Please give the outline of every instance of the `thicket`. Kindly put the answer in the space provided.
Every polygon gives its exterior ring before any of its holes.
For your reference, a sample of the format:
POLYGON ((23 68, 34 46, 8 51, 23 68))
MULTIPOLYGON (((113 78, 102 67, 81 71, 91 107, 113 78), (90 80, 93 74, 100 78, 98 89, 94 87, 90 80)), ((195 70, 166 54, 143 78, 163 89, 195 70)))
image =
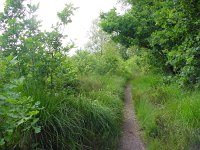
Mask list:
POLYGON ((106 32, 110 34, 113 40, 120 43, 128 48, 134 46, 138 46, 139 54, 150 59, 149 63, 163 72, 177 79, 180 85, 185 86, 199 87, 200 83, 199 79, 200 75, 199 65, 200 63, 199 59, 200 53, 200 34, 199 30, 200 22, 200 2, 197 0, 178 0, 180 1, 168 0, 161 1, 155 0, 120 0, 124 3, 129 6, 124 14, 118 14, 116 9, 109 10, 110 12, 101 14, 101 18, 100 25, 102 29, 106 32), (144 50, 145 51, 145 55, 143 55, 144 50), (146 55, 147 51, 149 55, 146 55))
POLYGON ((93 53, 86 51, 81 51, 72 57, 67 57, 67 53, 74 45, 69 43, 64 47, 62 43, 66 36, 62 34, 63 29, 71 22, 71 17, 76 9, 72 4, 65 5, 63 10, 57 14, 59 19, 49 32, 40 30, 40 22, 35 14, 39 5, 34 5, 23 0, 6 0, 5 4, 4 11, 0 13, 0 69, 0 149, 10 150, 17 149, 46 149, 50 150, 63 149, 115 149, 120 135, 120 127, 122 116, 122 107, 123 87, 126 81, 131 75, 131 60, 125 62, 122 56, 120 47, 116 46, 111 42, 107 42, 101 51, 93 53), (127 76, 122 77, 123 73, 127 76))

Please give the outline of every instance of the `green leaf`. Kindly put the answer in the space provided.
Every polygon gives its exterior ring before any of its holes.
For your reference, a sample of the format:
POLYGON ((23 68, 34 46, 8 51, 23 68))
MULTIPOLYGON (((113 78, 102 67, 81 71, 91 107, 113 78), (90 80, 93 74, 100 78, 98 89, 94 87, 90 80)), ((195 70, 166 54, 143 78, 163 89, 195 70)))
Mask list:
POLYGON ((19 62, 15 59, 17 59, 17 56, 13 58, 10 62, 12 65, 15 65, 19 62))
POLYGON ((33 127, 36 134, 41 132, 41 127, 33 127))
POLYGON ((37 111, 31 111, 27 114, 33 116, 38 114, 40 112, 36 110, 37 111))
POLYGON ((0 139, 0 146, 3 146, 5 144, 5 140, 3 139, 4 138, 0 139))
POLYGON ((10 55, 5 59, 9 62, 14 58, 12 57, 14 56, 10 55))

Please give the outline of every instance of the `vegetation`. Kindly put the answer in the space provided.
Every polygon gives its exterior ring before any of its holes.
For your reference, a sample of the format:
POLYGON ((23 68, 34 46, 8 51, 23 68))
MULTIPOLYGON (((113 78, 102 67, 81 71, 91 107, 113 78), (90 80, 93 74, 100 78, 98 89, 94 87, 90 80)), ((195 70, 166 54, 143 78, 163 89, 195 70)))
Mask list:
POLYGON ((0 149, 7 150, 26 149, 35 150, 46 149, 50 150, 83 149, 93 149, 97 150, 108 149, 117 149, 121 128, 123 109, 123 90, 127 80, 132 80, 134 99, 134 104, 139 122, 143 131, 143 135, 149 149, 200 149, 200 136, 199 132, 200 118, 200 96, 199 92, 200 78, 200 58, 200 34, 199 29, 200 21, 200 2, 196 0, 183 0, 175 1, 165 0, 161 1, 155 0, 120 0, 128 8, 125 12, 118 14, 115 8, 106 13, 102 13, 99 19, 94 21, 90 34, 90 41, 85 45, 86 50, 81 50, 71 57, 67 55, 68 51, 74 47, 74 43, 68 43, 63 47, 63 41, 67 36, 63 34, 63 30, 72 22, 71 18, 76 8, 71 4, 66 4, 63 9, 57 15, 59 20, 49 32, 40 30, 40 22, 35 14, 39 6, 20 0, 6 0, 4 10, 0 15, 0 133, 0 149))
POLYGON ((199 66, 199 54, 200 50, 199 43, 199 36, 200 14, 199 16, 200 8, 200 2, 197 0, 182 0, 178 1, 166 0, 162 1, 156 0, 121 0, 122 2, 127 3, 132 7, 128 11, 122 15, 117 13, 116 9, 112 9, 107 13, 102 13, 101 18, 100 24, 103 30, 111 34, 113 40, 120 43, 128 48, 135 46, 139 47, 139 52, 143 52, 144 50, 148 51, 148 58, 150 58, 150 63, 154 66, 158 68, 163 72, 168 74, 178 80, 179 84, 183 86, 198 87, 200 83, 199 80, 200 73, 199 66))
POLYGON ((191 149, 195 150, 199 149, 200 138, 199 129, 199 125, 200 117, 199 119, 200 96, 199 91, 187 91, 177 88, 179 86, 176 84, 163 84, 163 80, 161 75, 151 74, 140 74, 135 77, 132 83, 134 96, 134 103, 137 115, 140 125, 143 130, 143 136, 145 137, 148 147, 148 149, 152 150, 159 149, 166 150, 171 149, 175 150, 186 149, 191 149))
POLYGON ((101 50, 94 53, 83 51, 78 52, 74 57, 67 57, 67 52, 74 46, 70 42, 65 48, 61 42, 66 36, 62 34, 63 29, 71 22, 71 17, 76 9, 72 4, 66 5, 62 11, 57 13, 60 20, 52 27, 52 31, 48 32, 40 30, 40 23, 35 15, 38 5, 27 4, 22 0, 6 0, 4 11, 0 13, 0 25, 1 29, 0 42, 0 66, 1 70, 0 75, 0 149, 10 150, 17 149, 47 149, 52 150, 59 149, 116 149, 117 144, 121 130, 122 108, 123 89, 126 79, 131 75, 130 64, 125 63, 119 52, 121 49, 111 42, 107 41, 101 50), (125 72, 126 76, 122 76, 125 72))
POLYGON ((198 125, 200 125, 199 110, 200 103, 199 86, 200 84, 199 79, 200 75, 199 64, 200 63, 199 56, 200 52, 199 41, 199 33, 200 17, 199 13, 200 1, 184 0, 177 1, 167 0, 162 1, 154 0, 120 0, 127 7, 126 13, 118 13, 117 9, 113 9, 106 13, 102 13, 100 23, 102 30, 108 33, 113 41, 121 44, 127 48, 125 50, 130 58, 135 57, 135 64, 138 65, 137 70, 133 72, 134 76, 133 85, 134 103, 138 119, 144 134, 148 149, 199 149, 200 137, 198 125))

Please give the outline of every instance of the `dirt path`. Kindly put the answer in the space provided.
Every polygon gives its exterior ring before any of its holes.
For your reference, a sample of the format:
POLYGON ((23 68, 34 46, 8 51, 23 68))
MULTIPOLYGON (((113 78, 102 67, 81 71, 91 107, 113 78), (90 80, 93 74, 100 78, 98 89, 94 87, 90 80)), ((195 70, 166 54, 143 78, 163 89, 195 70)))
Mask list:
POLYGON ((131 86, 130 83, 128 83, 125 89, 125 107, 123 127, 123 134, 120 142, 119 149, 120 150, 145 150, 145 147, 143 143, 140 139, 139 134, 139 128, 136 120, 135 113, 133 109, 132 100, 131 86))

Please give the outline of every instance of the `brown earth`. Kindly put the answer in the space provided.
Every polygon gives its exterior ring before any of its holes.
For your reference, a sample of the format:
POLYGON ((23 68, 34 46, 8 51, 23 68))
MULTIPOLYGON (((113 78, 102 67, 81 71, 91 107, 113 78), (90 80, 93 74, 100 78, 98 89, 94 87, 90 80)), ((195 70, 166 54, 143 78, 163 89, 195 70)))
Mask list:
POLYGON ((132 102, 132 96, 131 87, 130 83, 128 83, 125 89, 125 99, 124 104, 125 102, 124 114, 123 131, 123 132, 119 147, 119 150, 145 150, 145 147, 141 139, 140 140, 139 131, 139 127, 136 118, 132 102))

